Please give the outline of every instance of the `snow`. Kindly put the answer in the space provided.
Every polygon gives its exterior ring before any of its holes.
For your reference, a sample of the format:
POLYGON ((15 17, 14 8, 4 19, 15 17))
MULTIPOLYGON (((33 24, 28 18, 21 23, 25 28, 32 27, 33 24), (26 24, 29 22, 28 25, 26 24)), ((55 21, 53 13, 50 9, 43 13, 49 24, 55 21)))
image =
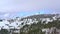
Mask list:
MULTIPOLYGON (((0 21, 0 29, 3 28, 5 29, 14 28, 18 29, 26 25, 26 24, 29 25, 34 24, 32 23, 37 23, 38 22, 34 17, 34 21, 33 19, 25 19, 22 21, 18 21, 22 18, 19 18, 15 21, 11 23, 7 21, 9 20, 6 20, 0 21), (20 24, 24 23, 23 24, 23 25, 20 24), (10 26, 10 27, 9 28, 9 26, 10 26), (18 26, 19 26, 19 27, 18 28, 18 26)), ((45 24, 49 23, 47 22, 53 22, 51 21, 56 20, 56 16, 52 17, 54 19, 46 18, 42 18, 41 20, 42 24, 45 20, 46 21, 45 24)))

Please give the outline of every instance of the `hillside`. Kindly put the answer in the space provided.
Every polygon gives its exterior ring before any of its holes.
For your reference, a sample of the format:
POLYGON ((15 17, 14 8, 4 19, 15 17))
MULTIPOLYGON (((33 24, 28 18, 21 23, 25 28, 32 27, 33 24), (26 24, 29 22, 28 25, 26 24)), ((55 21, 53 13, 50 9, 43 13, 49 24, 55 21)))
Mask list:
MULTIPOLYGON (((40 14, 42 15, 37 15, 29 16, 22 19, 31 19, 35 18, 39 21, 38 22, 37 24, 34 23, 30 25, 28 25, 22 26, 24 27, 20 29, 20 34, 45 34, 47 32, 42 32, 42 29, 46 29, 45 28, 49 29, 48 32, 50 29, 51 28, 54 30, 54 26, 55 27, 58 29, 60 29, 59 25, 60 27, 60 23, 58 22, 60 22, 57 18, 57 20, 52 20, 54 21, 47 23, 49 24, 41 24, 41 21, 38 20, 41 18, 51 18, 55 16, 59 17, 58 16, 58 14, 40 14)), ((52 33, 51 31, 51 34, 55 34, 57 33, 52 33)), ((59 30, 55 30, 57 31, 59 30)), ((52 31, 54 32, 56 31, 54 31, 52 31)))
POLYGON ((13 19, 14 18, 10 19, 6 19, 0 20, 0 25, 1 23, 0 27, 1 31, 3 29, 8 29, 11 34, 10 29, 12 29, 12 33, 16 34, 14 33, 27 34, 44 34, 48 32, 49 34, 51 32, 52 34, 52 31, 55 32, 55 28, 57 32, 60 32, 60 15, 58 14, 40 14, 38 15, 33 15, 21 18, 19 17, 17 17, 13 19), (3 28, 2 29, 2 27, 3 27, 3 28), (16 30, 15 31, 15 29, 16 29, 16 30), (16 31, 17 31, 17 32, 16 33, 16 31))
POLYGON ((51 18, 60 14, 40 14, 38 15, 34 15, 25 17, 20 20, 27 19, 33 19, 36 18, 34 19, 40 20, 40 18, 51 18))

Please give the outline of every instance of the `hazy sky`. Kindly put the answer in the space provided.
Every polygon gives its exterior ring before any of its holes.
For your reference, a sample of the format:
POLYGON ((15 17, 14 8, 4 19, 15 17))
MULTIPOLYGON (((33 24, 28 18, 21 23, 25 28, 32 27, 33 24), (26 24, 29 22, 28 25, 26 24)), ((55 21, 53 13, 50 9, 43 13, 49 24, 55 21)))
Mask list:
POLYGON ((20 16, 22 16, 20 17, 29 15, 38 14, 36 13, 40 12, 40 14, 49 14, 50 13, 51 14, 56 13, 60 13, 60 0, 0 0, 0 17, 3 18, 7 17, 20 16))

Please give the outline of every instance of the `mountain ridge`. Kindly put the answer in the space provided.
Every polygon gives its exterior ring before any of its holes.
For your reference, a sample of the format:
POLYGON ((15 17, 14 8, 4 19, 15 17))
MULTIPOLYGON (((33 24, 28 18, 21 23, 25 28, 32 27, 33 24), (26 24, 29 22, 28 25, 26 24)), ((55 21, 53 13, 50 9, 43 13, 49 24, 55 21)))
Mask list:
POLYGON ((33 15, 21 18, 21 20, 26 19, 34 19, 35 18, 39 20, 39 18, 52 18, 52 17, 60 15, 60 14, 39 14, 37 15, 33 15))

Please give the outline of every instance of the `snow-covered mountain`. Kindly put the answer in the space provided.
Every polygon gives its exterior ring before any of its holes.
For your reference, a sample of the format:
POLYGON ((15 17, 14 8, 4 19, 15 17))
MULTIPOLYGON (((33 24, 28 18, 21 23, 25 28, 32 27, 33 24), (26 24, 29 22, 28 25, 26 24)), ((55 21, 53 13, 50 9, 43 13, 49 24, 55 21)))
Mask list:
MULTIPOLYGON (((38 23, 39 21, 41 21, 41 23, 45 22, 44 24, 47 24, 48 22, 52 22, 53 20, 57 20, 58 18, 60 18, 60 15, 59 14, 41 14, 41 15, 32 15, 32 16, 28 16, 23 18, 15 18, 14 19, 12 18, 12 19, 8 19, 7 21, 6 19, 0 20, 0 30, 2 27, 3 29, 14 29, 15 28, 15 29, 19 29, 21 28, 27 24, 27 25, 30 25, 34 23, 38 23)), ((60 19, 59 20, 60 20, 60 19)))

